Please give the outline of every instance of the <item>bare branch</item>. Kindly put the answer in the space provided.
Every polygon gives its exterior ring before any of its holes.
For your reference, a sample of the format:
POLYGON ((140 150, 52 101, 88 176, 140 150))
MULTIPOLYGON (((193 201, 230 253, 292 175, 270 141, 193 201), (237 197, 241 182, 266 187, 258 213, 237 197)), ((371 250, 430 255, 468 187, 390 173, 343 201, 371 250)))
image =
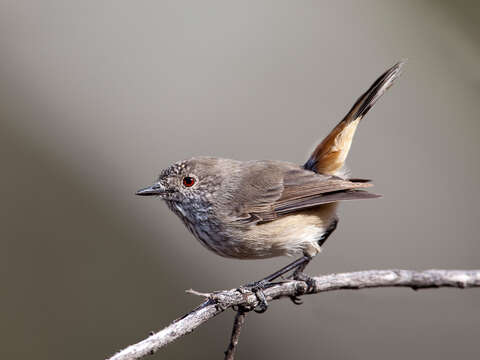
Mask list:
POLYGON ((225 360, 233 360, 235 357, 236 348, 238 345, 241 330, 245 322, 246 313, 243 309, 239 309, 235 317, 232 332, 230 343, 225 353, 225 360))
MULTIPOLYGON (((480 287, 480 270, 428 270, 424 271, 396 270, 371 270, 365 271, 325 275, 313 278, 314 282, 313 288, 308 289, 308 285, 302 281, 290 281, 280 282, 264 290, 265 297, 269 301, 287 297, 345 289, 358 289, 380 287, 409 287, 415 290, 428 288, 449 287, 457 288, 480 287)), ((126 348, 107 360, 126 360, 139 359, 154 352, 180 337, 189 333, 205 322, 229 308, 235 306, 247 308, 254 308, 258 303, 257 296, 251 292, 241 292, 236 289, 217 291, 209 294, 192 292, 198 295, 207 297, 206 301, 189 313, 158 332, 139 342, 126 348)))

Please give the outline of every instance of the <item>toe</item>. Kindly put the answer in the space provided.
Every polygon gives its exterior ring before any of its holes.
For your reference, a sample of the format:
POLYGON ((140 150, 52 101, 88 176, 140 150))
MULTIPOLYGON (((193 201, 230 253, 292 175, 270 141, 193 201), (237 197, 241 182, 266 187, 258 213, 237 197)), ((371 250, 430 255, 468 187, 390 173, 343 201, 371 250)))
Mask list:
POLYGON ((300 305, 304 303, 303 302, 301 298, 297 296, 290 296, 290 300, 296 305, 300 305))

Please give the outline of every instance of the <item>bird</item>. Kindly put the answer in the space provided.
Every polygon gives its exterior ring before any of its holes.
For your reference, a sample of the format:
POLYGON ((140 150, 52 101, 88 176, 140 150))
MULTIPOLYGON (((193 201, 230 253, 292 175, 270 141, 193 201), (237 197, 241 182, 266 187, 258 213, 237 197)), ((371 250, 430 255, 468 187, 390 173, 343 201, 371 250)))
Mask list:
MULTIPOLYGON (((335 230, 338 223, 337 209, 339 202, 350 200, 373 199, 381 196, 365 190, 373 186, 371 180, 347 177, 344 164, 350 149, 355 132, 362 119, 400 75, 405 61, 399 61, 385 72, 360 96, 346 115, 318 145, 306 162, 302 165, 289 162, 272 160, 257 160, 243 161, 215 157, 199 156, 174 163, 162 171, 152 186, 137 190, 136 195, 158 197, 165 201, 169 209, 173 211, 201 244, 220 256, 239 259, 261 259, 279 256, 300 256, 298 259, 259 281, 249 284, 256 292, 265 288, 267 284, 291 271, 294 279, 311 280, 303 272, 308 263, 319 254, 324 243, 335 230)), ((263 297, 263 308, 257 312, 263 312, 267 305, 263 297)), ((298 299, 292 299, 296 304, 298 299)))

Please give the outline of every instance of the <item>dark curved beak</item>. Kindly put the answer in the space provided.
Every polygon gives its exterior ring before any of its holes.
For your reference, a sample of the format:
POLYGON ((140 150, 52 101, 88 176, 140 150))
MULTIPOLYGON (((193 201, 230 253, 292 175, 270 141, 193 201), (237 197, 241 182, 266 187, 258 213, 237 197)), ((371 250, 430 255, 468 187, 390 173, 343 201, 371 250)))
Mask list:
POLYGON ((165 193, 165 189, 161 184, 157 183, 149 187, 138 190, 135 194, 138 195, 142 196, 146 196, 161 195, 165 193))

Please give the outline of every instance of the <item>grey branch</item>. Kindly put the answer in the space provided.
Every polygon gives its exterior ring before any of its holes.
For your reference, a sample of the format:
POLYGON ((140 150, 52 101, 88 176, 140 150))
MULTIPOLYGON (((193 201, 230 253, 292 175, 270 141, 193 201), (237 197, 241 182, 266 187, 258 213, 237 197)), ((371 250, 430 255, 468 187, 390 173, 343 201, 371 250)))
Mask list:
POLYGON ((246 317, 246 313, 243 309, 239 309, 235 317, 232 331, 231 338, 229 345, 225 353, 225 360, 233 360, 235 356, 236 349, 238 345, 240 335, 242 327, 244 326, 246 317))
MULTIPOLYGON (((429 288, 447 287, 458 288, 480 287, 480 270, 431 270, 421 271, 399 270, 371 270, 365 271, 325 275, 313 278, 315 284, 310 290, 304 281, 286 281, 277 283, 264 290, 267 302, 285 297, 298 296, 336 290, 349 289, 357 289, 381 287, 409 287, 415 290, 429 288)), ((124 349, 107 360, 126 360, 139 359, 154 352, 186 334, 190 333, 205 322, 231 307, 238 306, 245 308, 254 308, 258 303, 257 295, 248 291, 239 292, 238 288, 210 293, 201 293, 190 290, 190 293, 206 297, 205 301, 199 306, 184 316, 176 320, 165 328, 143 340, 124 349)))

